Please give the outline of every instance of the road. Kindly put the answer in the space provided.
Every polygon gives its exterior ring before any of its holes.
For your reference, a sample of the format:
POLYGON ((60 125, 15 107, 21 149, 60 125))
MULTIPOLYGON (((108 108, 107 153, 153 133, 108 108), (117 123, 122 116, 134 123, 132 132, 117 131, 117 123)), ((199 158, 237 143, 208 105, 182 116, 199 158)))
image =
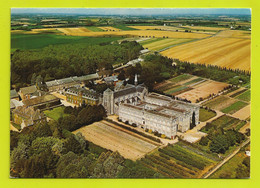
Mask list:
POLYGON ((243 147, 250 142, 250 139, 248 139, 240 145, 236 150, 229 155, 223 160, 219 163, 212 169, 203 175, 203 178, 207 178, 215 172, 222 166, 227 162, 239 152, 242 147, 243 147))

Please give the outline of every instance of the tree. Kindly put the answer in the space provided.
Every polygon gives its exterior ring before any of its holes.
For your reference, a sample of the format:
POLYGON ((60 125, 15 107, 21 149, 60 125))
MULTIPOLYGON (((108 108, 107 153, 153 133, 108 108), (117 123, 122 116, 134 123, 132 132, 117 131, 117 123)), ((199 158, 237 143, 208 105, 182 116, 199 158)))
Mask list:
POLYGON ((36 82, 36 77, 37 77, 36 73, 33 73, 31 79, 31 85, 34 85, 36 82))
POLYGON ((225 153, 225 152, 229 147, 228 141, 225 135, 217 135, 217 136, 213 138, 212 142, 211 142, 209 147, 212 152, 221 153, 225 153))
POLYGON ((22 160, 26 160, 28 157, 28 148, 24 143, 20 142, 19 142, 17 147, 15 148, 14 149, 11 153, 10 159, 10 163, 12 168, 15 168, 15 166, 17 162, 17 161, 22 160))

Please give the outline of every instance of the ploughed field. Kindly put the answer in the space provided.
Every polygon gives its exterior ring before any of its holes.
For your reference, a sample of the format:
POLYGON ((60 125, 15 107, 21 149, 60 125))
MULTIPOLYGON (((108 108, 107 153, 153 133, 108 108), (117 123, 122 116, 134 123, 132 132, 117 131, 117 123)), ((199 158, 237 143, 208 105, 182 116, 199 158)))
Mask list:
POLYGON ((170 57, 179 59, 182 61, 187 61, 193 63, 210 64, 233 69, 237 69, 249 71, 251 70, 250 65, 250 56, 251 52, 250 45, 251 45, 250 32, 245 31, 241 31, 225 30, 212 37, 210 37, 200 40, 176 46, 161 52, 162 55, 170 57))
POLYGON ((101 122, 96 122, 92 124, 81 128, 73 132, 76 133, 81 132, 85 138, 87 140, 95 144, 105 148, 113 151, 117 151, 124 157, 132 160, 136 160, 142 157, 156 148, 159 144, 154 143, 151 141, 141 136, 126 130, 117 126, 112 123, 105 121, 99 121, 101 122))

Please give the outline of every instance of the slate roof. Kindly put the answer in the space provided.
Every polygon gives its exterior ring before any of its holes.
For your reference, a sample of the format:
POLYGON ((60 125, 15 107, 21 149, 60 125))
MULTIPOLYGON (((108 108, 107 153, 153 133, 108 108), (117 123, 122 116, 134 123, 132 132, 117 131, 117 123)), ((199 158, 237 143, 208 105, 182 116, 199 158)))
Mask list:
POLYGON ((67 89, 66 88, 66 93, 77 95, 79 95, 81 92, 82 94, 83 99, 84 97, 89 98, 98 99, 99 95, 96 91, 92 90, 88 90, 83 88, 75 87, 71 87, 67 89))
POLYGON ((71 77, 55 80, 50 81, 46 82, 47 87, 55 86, 69 83, 86 81, 94 79, 98 79, 99 77, 100 76, 96 73, 92 74, 91 74, 83 76, 77 77, 78 76, 71 77))
POLYGON ((19 97, 19 96, 15 89, 11 90, 10 91, 10 96, 11 100, 13 98, 19 97))
POLYGON ((20 88, 20 92, 24 94, 31 94, 37 91, 37 89, 35 85, 31 86, 22 88, 20 88))
POLYGON ((31 106, 37 105, 43 103, 49 102, 55 100, 59 100, 58 98, 53 95, 49 95, 51 94, 42 96, 29 99, 23 101, 23 102, 26 107, 31 106))
POLYGON ((132 85, 128 84, 127 84, 125 88, 121 90, 117 91, 114 92, 114 98, 117 98, 121 96, 127 95, 132 93, 141 92, 143 91, 145 87, 144 87, 140 85, 139 85, 136 87, 132 85))

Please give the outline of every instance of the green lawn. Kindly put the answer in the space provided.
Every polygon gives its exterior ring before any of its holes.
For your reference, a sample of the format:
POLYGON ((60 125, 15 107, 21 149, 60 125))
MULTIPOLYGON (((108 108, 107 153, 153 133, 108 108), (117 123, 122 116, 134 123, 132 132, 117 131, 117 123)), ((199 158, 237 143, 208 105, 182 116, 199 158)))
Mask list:
POLYGON ((199 117, 199 121, 205 122, 206 121, 216 116, 216 112, 210 111, 203 108, 200 108, 199 117))
POLYGON ((11 49, 36 49, 45 47, 50 45, 67 44, 72 44, 83 43, 87 45, 93 45, 102 43, 115 41, 121 39, 120 37, 92 37, 71 36, 67 36, 51 34, 12 34, 11 37, 11 49))
POLYGON ((181 81, 186 80, 193 77, 192 75, 187 74, 184 74, 180 75, 169 80, 173 83, 177 83, 181 81))
POLYGON ((238 96, 236 98, 243 101, 249 102, 251 98, 251 90, 248 90, 238 96))
POLYGON ((44 114, 48 117, 57 121, 59 121, 57 120, 61 117, 67 116, 67 114, 64 114, 64 108, 66 107, 59 107, 49 110, 44 111, 44 114))
POLYGON ((238 101, 228 107, 220 111, 224 112, 222 113, 227 113, 232 114, 239 110, 248 105, 247 103, 240 101, 238 101))
POLYGON ((121 30, 137 30, 137 29, 125 26, 126 25, 113 25, 113 27, 121 30))
POLYGON ((102 32, 105 31, 97 27, 91 26, 87 27, 85 27, 89 30, 95 32, 102 32))

